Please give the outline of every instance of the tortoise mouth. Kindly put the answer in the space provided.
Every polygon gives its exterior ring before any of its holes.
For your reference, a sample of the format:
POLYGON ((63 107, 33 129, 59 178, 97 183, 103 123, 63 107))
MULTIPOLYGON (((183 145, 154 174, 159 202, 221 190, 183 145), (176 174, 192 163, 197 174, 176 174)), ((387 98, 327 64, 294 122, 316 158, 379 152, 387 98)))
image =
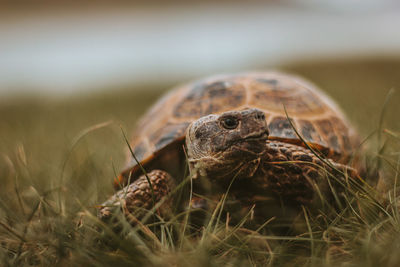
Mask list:
POLYGON ((247 136, 247 137, 243 139, 246 141, 264 141, 268 140, 269 134, 267 130, 264 131, 260 133, 255 134, 247 136))

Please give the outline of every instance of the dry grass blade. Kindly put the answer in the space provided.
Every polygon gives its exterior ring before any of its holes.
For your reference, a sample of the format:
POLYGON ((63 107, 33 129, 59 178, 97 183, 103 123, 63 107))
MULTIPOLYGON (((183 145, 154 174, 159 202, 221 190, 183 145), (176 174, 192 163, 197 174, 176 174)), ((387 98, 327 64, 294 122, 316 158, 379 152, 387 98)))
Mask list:
MULTIPOLYGON (((136 163, 140 168, 142 172, 145 176, 151 190, 152 198, 152 203, 154 207, 155 205, 155 198, 153 186, 147 173, 143 166, 137 158, 132 149, 124 131, 123 130, 121 126, 121 130, 125 141, 129 149, 129 151, 131 155, 134 159, 136 163)), ((131 174, 130 175, 131 177, 131 174)), ((130 180, 130 177, 129 178, 130 180)))
POLYGON ((0 226, 1 226, 10 233, 15 236, 21 241, 23 242, 27 242, 27 240, 23 236, 19 234, 14 230, 6 224, 2 222, 0 222, 0 226))
MULTIPOLYGON (((377 137, 378 148, 377 155, 382 155, 385 150, 385 146, 386 142, 385 141, 382 146, 382 142, 382 134, 384 130, 383 128, 384 120, 389 104, 389 102, 392 98, 395 92, 395 88, 391 88, 387 94, 384 103, 383 103, 378 122, 378 126, 377 137)), ((376 169, 379 170, 383 167, 382 166, 381 157, 377 157, 376 165, 376 169)))
POLYGON ((315 254, 314 253, 315 248, 314 245, 314 239, 312 229, 310 224, 309 217, 306 210, 304 206, 302 206, 302 208, 307 227, 310 238, 311 248, 311 258, 313 258, 315 254))
MULTIPOLYGON (((185 163, 186 168, 185 169, 184 176, 182 177, 186 177, 189 176, 190 185, 189 198, 188 202, 187 209, 189 211, 192 209, 193 189, 193 184, 192 173, 187 173, 189 169, 188 166, 188 157, 186 149, 184 145, 182 147, 183 152, 184 150, 185 160, 186 165, 185 163)), ((180 232, 180 236, 179 247, 182 249, 187 226, 188 224, 190 212, 188 212, 187 213, 186 211, 184 220, 182 224, 182 228, 180 232)))
MULTIPOLYGON (((65 169, 67 165, 69 159, 73 151, 77 145, 85 136, 94 131, 107 127, 113 123, 113 121, 108 121, 100 123, 91 126, 84 129, 79 133, 75 137, 72 141, 70 145, 69 150, 66 154, 65 158, 62 162, 60 177, 59 184, 59 188, 62 189, 64 181, 63 180, 65 169)), ((64 214, 64 206, 61 194, 61 189, 58 194, 59 200, 58 199, 60 214, 64 214)))
POLYGON ((383 132, 391 136, 396 138, 396 139, 400 140, 400 132, 396 132, 388 129, 384 129, 383 132))

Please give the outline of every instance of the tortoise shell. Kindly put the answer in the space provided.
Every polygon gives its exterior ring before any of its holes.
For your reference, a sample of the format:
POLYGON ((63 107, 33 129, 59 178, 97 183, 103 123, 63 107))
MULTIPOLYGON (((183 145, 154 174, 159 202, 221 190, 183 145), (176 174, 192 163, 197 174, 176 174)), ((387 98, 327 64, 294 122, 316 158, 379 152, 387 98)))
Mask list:
MULTIPOLYGON (((232 110, 239 110, 249 108, 257 108, 265 112, 270 134, 269 138, 305 146, 304 142, 299 137, 288 120, 285 110, 292 121, 293 126, 307 143, 320 151, 326 156, 342 163, 347 163, 351 154, 359 143, 358 136, 336 104, 326 95, 310 82, 296 76, 275 72, 254 72, 216 76, 197 81, 175 88, 163 97, 143 116, 134 132, 131 144, 134 153, 140 162, 146 163, 169 153, 171 159, 176 156, 173 150, 180 149, 183 144, 186 129, 192 121, 209 114, 217 114, 232 110)), ((137 164, 130 155, 127 167, 131 169, 137 164)))

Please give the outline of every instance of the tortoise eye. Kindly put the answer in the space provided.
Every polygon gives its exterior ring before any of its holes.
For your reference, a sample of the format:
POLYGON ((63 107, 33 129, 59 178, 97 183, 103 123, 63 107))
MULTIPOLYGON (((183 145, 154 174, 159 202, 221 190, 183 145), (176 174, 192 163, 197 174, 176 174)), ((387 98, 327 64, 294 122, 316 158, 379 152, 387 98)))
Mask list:
POLYGON ((234 129, 238 126, 239 122, 239 120, 237 118, 229 116, 230 117, 226 117, 221 120, 221 123, 224 128, 229 129, 234 129))

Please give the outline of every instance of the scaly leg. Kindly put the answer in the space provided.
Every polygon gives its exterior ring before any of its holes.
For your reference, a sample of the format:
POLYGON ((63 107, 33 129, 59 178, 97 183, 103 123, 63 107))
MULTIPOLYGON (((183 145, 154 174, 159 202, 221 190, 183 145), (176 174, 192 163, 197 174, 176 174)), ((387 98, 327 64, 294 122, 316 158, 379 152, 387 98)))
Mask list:
POLYGON ((361 181, 356 170, 348 166, 340 164, 328 159, 322 160, 308 149, 297 145, 274 141, 267 141, 266 151, 261 160, 259 170, 255 177, 253 184, 262 190, 266 190, 279 196, 285 202, 289 203, 308 204, 315 199, 318 189, 323 196, 327 197, 331 195, 331 191, 327 179, 329 179, 334 188, 340 192, 343 188, 338 181, 345 185, 348 177, 354 181, 361 181))
MULTIPOLYGON (((159 170, 153 170, 147 174, 152 186, 152 190, 145 175, 140 176, 137 180, 117 192, 109 199, 102 204, 99 210, 98 217, 105 221, 112 217, 116 210, 117 209, 121 209, 126 216, 133 215, 133 218, 139 219, 144 216, 147 212, 149 210, 163 198, 167 196, 175 186, 173 179, 167 172, 159 170)), ((171 203, 171 199, 166 199, 157 211, 163 214, 167 213, 170 208, 171 203)))

